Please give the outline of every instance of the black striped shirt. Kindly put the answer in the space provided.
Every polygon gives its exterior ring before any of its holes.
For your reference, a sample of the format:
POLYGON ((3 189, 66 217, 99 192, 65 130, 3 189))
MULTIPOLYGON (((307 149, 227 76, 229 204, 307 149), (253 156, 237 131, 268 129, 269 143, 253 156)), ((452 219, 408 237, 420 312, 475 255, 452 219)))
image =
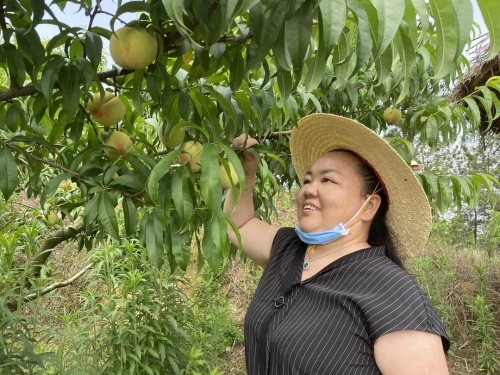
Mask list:
POLYGON ((410 275, 385 256, 384 247, 374 247, 349 254, 333 262, 311 278, 301 282, 302 265, 307 245, 299 239, 293 228, 282 228, 277 233, 273 243, 270 259, 247 311, 244 327, 247 371, 249 375, 307 375, 334 374, 377 375, 381 374, 374 360, 374 343, 376 339, 390 332, 407 329, 435 333, 442 337, 444 351, 448 350, 449 342, 441 321, 421 289, 410 275), (289 273, 291 287, 283 302, 280 298, 282 282, 291 267, 296 270, 289 273))

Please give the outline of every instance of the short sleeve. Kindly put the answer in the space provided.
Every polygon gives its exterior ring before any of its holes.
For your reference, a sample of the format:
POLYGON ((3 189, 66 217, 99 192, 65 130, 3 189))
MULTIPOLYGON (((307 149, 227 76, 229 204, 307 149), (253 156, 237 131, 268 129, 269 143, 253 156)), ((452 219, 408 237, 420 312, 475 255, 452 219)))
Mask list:
POLYGON ((368 326, 369 338, 373 342, 383 335, 391 332, 403 330, 415 330, 437 334, 441 336, 445 353, 449 349, 450 343, 442 322, 432 305, 414 279, 405 271, 386 258, 381 257, 381 264, 371 267, 363 277, 370 277, 372 290, 367 299, 360 296, 359 303, 368 326))
POLYGON ((295 229, 290 227, 283 227, 278 229, 272 243, 271 251, 270 260, 288 250, 293 242, 297 242, 298 238, 295 234, 295 229))

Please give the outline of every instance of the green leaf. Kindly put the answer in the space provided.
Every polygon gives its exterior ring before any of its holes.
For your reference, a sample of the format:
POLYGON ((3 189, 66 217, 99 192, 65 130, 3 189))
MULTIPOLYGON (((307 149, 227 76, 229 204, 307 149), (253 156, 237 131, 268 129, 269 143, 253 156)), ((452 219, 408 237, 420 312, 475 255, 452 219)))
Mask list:
POLYGON ((19 29, 15 29, 17 44, 18 42, 18 48, 27 55, 35 67, 36 69, 42 65, 44 59, 45 51, 44 47, 36 31, 31 29, 28 33, 26 29, 19 29))
POLYGON ((319 15, 320 35, 323 34, 323 44, 320 43, 318 50, 322 49, 326 55, 327 55, 338 42, 347 18, 347 7, 346 0, 338 0, 334 1, 330 0, 321 0, 319 3, 319 15))
POLYGON ((405 0, 371 0, 377 11, 378 17, 378 43, 379 48, 377 53, 374 57, 375 60, 382 55, 390 45, 392 41, 395 37, 404 15, 405 7, 405 0))
MULTIPOLYGON (((237 122, 236 118, 236 114, 229 100, 228 100, 219 92, 211 86, 209 85, 202 87, 209 92, 215 99, 219 105, 220 105, 231 120, 233 124, 236 124, 237 122)), ((207 137, 208 139, 208 135, 207 133, 207 137)))
POLYGON ((179 218, 176 214, 170 215, 170 231, 169 231, 171 239, 170 242, 173 255, 176 263, 181 269, 185 271, 189 263, 191 249, 189 245, 190 243, 190 236, 188 231, 186 230, 183 231, 180 227, 180 222, 179 218))
POLYGON ((141 91, 142 89, 142 82, 144 78, 145 70, 146 69, 138 69, 134 71, 133 82, 132 100, 134 107, 138 112, 142 117, 143 112, 142 103, 141 91))
POLYGON ((251 34, 255 37, 251 41, 247 53, 247 70, 256 68, 266 56, 271 48, 275 43, 279 35, 283 25, 288 6, 288 1, 279 1, 272 9, 268 10, 264 3, 260 2, 249 10, 249 26, 251 34))
POLYGON ((73 65, 65 66, 60 70, 59 75, 59 83, 63 92, 64 92, 62 96, 63 112, 65 115, 67 121, 71 121, 74 117, 78 108, 79 104, 80 94, 80 78, 78 68, 73 65))
POLYGON ((190 221, 193 213, 194 207, 191 196, 190 191, 189 185, 190 181, 190 172, 188 168, 184 166, 176 168, 178 169, 173 173, 171 185, 172 185, 172 197, 177 214, 179 215, 182 221, 182 228, 186 228, 190 221))
POLYGON ((292 93, 292 73, 289 71, 285 70, 278 74, 277 74, 276 78, 281 95, 281 98, 283 102, 287 102, 288 98, 292 93))
POLYGON ((465 44, 469 41, 470 33, 472 29, 473 19, 473 8, 470 0, 453 0, 453 4, 455 11, 455 19, 459 32, 457 33, 458 39, 458 43, 456 52, 454 60, 458 60, 462 54, 464 50, 465 44))
POLYGON ((392 44, 390 44, 381 55, 375 62, 375 66, 377 73, 377 78, 378 82, 377 85, 383 84, 389 76, 392 70, 393 58, 393 53, 392 44))
POLYGON ((432 116, 427 119, 425 131, 426 140, 430 147, 434 147, 437 141, 438 133, 438 129, 436 117, 432 116))
POLYGON ((5 54, 7 61, 9 72, 17 81, 18 85, 22 85, 25 81, 26 69, 25 64, 23 58, 21 54, 14 45, 8 43, 3 46, 3 50, 5 54))
MULTIPOLYGON (((210 123, 213 127, 218 124, 217 112, 216 107, 210 98, 207 98, 204 94, 199 91, 195 90, 191 90, 189 94, 193 100, 200 116, 204 116, 210 123)), ((218 138, 219 134, 212 133, 211 134, 215 142, 218 138)))
POLYGON ((151 198, 154 203, 159 204, 159 200, 158 193, 159 182, 167 172, 171 171, 172 164, 175 158, 177 158, 182 152, 181 148, 170 152, 161 159, 155 166, 151 172, 147 184, 147 190, 151 198))
POLYGON ((469 118, 469 120, 473 126, 473 127, 477 128, 480 124, 481 120, 480 110, 476 102, 473 98, 469 97, 467 97, 463 99, 467 104, 470 111, 472 115, 472 118, 469 118))
POLYGON ((0 190, 3 195, 5 200, 8 200, 13 193, 17 187, 19 181, 18 178, 18 173, 17 166, 15 160, 12 155, 11 151, 6 147, 0 147, 0 190))
POLYGON ((230 66, 230 87, 233 92, 237 91, 240 87, 242 83, 244 77, 245 71, 245 63, 244 59, 242 55, 238 50, 234 55, 230 66))
POLYGON ((346 32, 342 32, 339 43, 334 50, 332 56, 332 63, 335 65, 346 64, 349 60, 353 50, 347 38, 346 32))
POLYGON ((94 79, 95 72, 93 70, 91 63, 86 59, 84 59, 79 57, 77 58, 76 59, 76 66, 80 75, 81 82, 83 82, 83 87, 82 92, 87 93, 94 79))
POLYGON ((122 203, 123 211, 124 213, 125 229, 127 236, 134 236, 138 224, 137 219, 137 211, 132 199, 128 197, 124 197, 122 203))
POLYGON ((114 32, 114 23, 122 14, 127 13, 135 13, 150 12, 150 4, 146 2, 140 1, 130 1, 123 4, 122 5, 120 0, 119 5, 110 21, 111 30, 114 32))
POLYGON ((160 269, 164 262, 164 254, 163 233, 163 229, 160 221, 155 214, 149 214, 146 230, 146 238, 145 236, 146 248, 147 248, 149 257, 151 261, 156 267, 160 269))
POLYGON ((449 73, 454 64, 454 60, 458 46, 458 40, 457 31, 453 22, 455 14, 452 0, 428 0, 432 11, 432 16, 435 20, 437 37, 437 44, 436 48, 437 56, 437 61, 432 79, 437 80, 442 78, 449 73))
POLYGON ((413 44, 411 39, 406 32, 403 27, 399 27, 399 32, 396 39, 396 43, 400 57, 403 68, 403 87, 399 96, 395 103, 397 105, 402 102, 407 95, 410 89, 411 79, 411 72, 412 72, 416 62, 416 56, 415 52, 413 48, 413 44))
POLYGON ((425 190, 426 190, 428 196, 432 196, 436 195, 438 190, 437 179, 436 175, 430 172, 424 172, 418 175, 422 178, 422 179, 424 183, 423 185, 425 190))
POLYGON ((297 71, 302 68, 305 59, 310 46, 310 41, 312 33, 312 1, 305 1, 294 15, 285 22, 285 48, 287 48, 293 70, 297 71))
POLYGON ((41 207, 44 207, 47 199, 51 197, 57 190, 61 182, 70 178, 74 175, 70 173, 66 173, 58 175, 50 180, 46 185, 41 194, 40 199, 40 203, 41 207))
POLYGON ((167 13, 174 23, 180 33, 187 38, 190 39, 189 36, 193 33, 187 27, 184 23, 183 18, 183 14, 184 0, 162 0, 164 6, 167 13))
POLYGON ((211 221, 210 225, 210 229, 212 232, 212 239, 218 250, 220 248, 219 253, 223 252, 221 250, 225 248, 228 239, 227 234, 227 223, 223 212, 220 208, 214 212, 214 215, 211 221))
POLYGON ((120 239, 119 234, 118 223, 115 210, 114 199, 108 191, 103 191, 99 194, 98 207, 98 217, 100 222, 103 226, 107 233, 114 238, 118 240, 120 239))
MULTIPOLYGON (((372 56, 378 57, 380 53, 380 44, 381 40, 379 40, 379 20, 377 10, 370 0, 358 0, 365 10, 368 17, 368 22, 371 35, 372 43, 372 56)), ((381 21, 382 25, 383 27, 383 21, 381 21)))
POLYGON ((437 204, 438 208, 443 215, 450 205, 452 201, 452 189, 449 184, 448 180, 442 177, 438 178, 438 185, 437 204))
MULTIPOLYGON (((330 20, 330 18, 326 20, 323 19, 323 12, 321 4, 327 2, 323 0, 320 3, 320 8, 318 13, 319 19, 319 38, 318 43, 319 47, 317 49, 315 58, 308 70, 304 85, 305 85, 306 91, 310 92, 316 89, 321 82, 324 76, 327 60, 327 55, 330 55, 331 48, 325 40, 325 28, 330 20)), ((323 6, 327 9, 323 10, 326 12, 332 11, 329 6, 323 6)), ((327 13, 326 17, 331 17, 331 14, 327 13)), ((330 29, 327 29, 326 32, 330 32, 330 29)), ((329 34, 327 38, 331 38, 329 34)), ((328 3, 332 3, 329 0, 328 3)), ((340 35, 341 29, 339 33, 340 35)))
POLYGON ((87 31, 85 41, 85 51, 93 67, 94 71, 98 71, 97 70, 101 62, 102 50, 102 40, 99 35, 89 31, 87 31))
POLYGON ((420 27, 420 36, 418 42, 419 47, 425 41, 427 37, 427 33, 429 26, 429 21, 430 17, 425 0, 412 0, 413 5, 417 12, 419 17, 420 27))
POLYGON ((500 24, 498 21, 498 16, 500 13, 500 2, 496 0, 477 0, 477 3, 480 9, 485 23, 488 29, 489 33, 489 53, 488 60, 493 58, 497 56, 500 52, 500 24))
POLYGON ((98 203, 100 194, 95 194, 93 198, 86 204, 84 209, 83 216, 85 225, 88 226, 97 218, 98 214, 98 203))
POLYGON ((30 30, 35 28, 42 20, 44 15, 45 3, 44 1, 34 0, 30 0, 31 8, 33 13, 32 20, 30 27, 30 30))
POLYGON ((50 100, 54 86, 59 74, 59 70, 61 69, 65 62, 64 58, 60 56, 56 56, 46 64, 43 70, 41 80, 40 82, 41 86, 41 90, 47 102, 50 102, 50 100))
POLYGON ((205 223, 203 239, 202 243, 203 253, 206 259, 208 264, 212 270, 217 271, 221 264, 222 258, 218 248, 215 244, 213 237, 213 233, 210 227, 211 223, 205 223))
POLYGON ((24 115, 18 105, 17 105, 13 103, 13 104, 8 107, 5 119, 5 125, 6 123, 8 129, 13 133, 17 132, 17 131, 22 123, 22 116, 25 116, 24 115))
POLYGON ((128 174, 124 175, 121 175, 111 181, 109 185, 112 186, 122 185, 138 191, 142 191, 144 189, 145 185, 145 181, 144 176, 140 175, 132 174, 128 174))
POLYGON ((355 17, 357 22, 357 33, 356 46, 357 62, 355 67, 353 71, 357 73, 364 63, 368 61, 372 55, 372 41, 371 36, 368 16, 365 10, 361 4, 356 0, 348 0, 348 5, 355 17))
POLYGON ((158 102, 160 99, 162 93, 161 84, 161 76, 158 70, 157 64, 152 64, 147 68, 146 75, 146 82, 148 91, 153 101, 158 102))
POLYGON ((207 206, 214 210, 220 207, 220 202, 215 202, 213 198, 216 190, 220 191, 219 176, 219 167, 218 156, 219 154, 217 148, 212 144, 204 144, 201 159, 201 170, 200 183, 201 195, 207 206))
POLYGON ((222 22, 221 29, 223 33, 225 32, 230 24, 234 19, 239 1, 240 0, 225 0, 227 1, 222 1, 220 4, 222 11, 222 22))
POLYGON ((466 202, 470 204, 470 200, 471 192, 469 184, 467 182, 463 176, 460 176, 454 173, 451 173, 451 179, 454 186, 460 187, 460 189, 463 194, 464 195, 457 196, 455 200, 458 201, 465 199, 466 202))

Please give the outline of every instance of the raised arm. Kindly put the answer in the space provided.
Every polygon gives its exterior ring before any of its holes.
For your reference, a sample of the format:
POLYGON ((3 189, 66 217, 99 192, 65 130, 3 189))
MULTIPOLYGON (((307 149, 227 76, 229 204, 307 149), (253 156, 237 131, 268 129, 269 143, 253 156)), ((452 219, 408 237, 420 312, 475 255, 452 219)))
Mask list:
MULTIPOLYGON (((254 217, 253 192, 254 184, 259 163, 258 157, 248 151, 243 152, 242 164, 245 172, 245 186, 237 205, 233 208, 233 193, 232 188, 228 191, 224 206, 224 212, 231 217, 238 229, 241 237, 242 251, 252 260, 263 267, 267 264, 270 256, 272 243, 278 229, 278 226, 273 226, 254 217)), ((258 143, 254 138, 247 137, 244 133, 233 141, 232 147, 236 149, 240 149, 244 146, 248 148, 258 143)), ((238 240, 234 231, 229 226, 228 231, 230 241, 238 247, 238 240)))

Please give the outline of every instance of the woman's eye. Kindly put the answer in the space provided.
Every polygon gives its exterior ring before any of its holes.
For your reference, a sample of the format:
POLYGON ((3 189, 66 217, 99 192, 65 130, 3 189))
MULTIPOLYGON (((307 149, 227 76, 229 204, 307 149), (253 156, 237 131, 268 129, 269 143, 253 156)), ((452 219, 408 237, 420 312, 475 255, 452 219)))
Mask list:
POLYGON ((304 180, 302 184, 305 185, 310 183, 310 181, 308 180, 304 180))
POLYGON ((331 179, 327 178, 323 178, 323 182, 333 182, 331 179))

